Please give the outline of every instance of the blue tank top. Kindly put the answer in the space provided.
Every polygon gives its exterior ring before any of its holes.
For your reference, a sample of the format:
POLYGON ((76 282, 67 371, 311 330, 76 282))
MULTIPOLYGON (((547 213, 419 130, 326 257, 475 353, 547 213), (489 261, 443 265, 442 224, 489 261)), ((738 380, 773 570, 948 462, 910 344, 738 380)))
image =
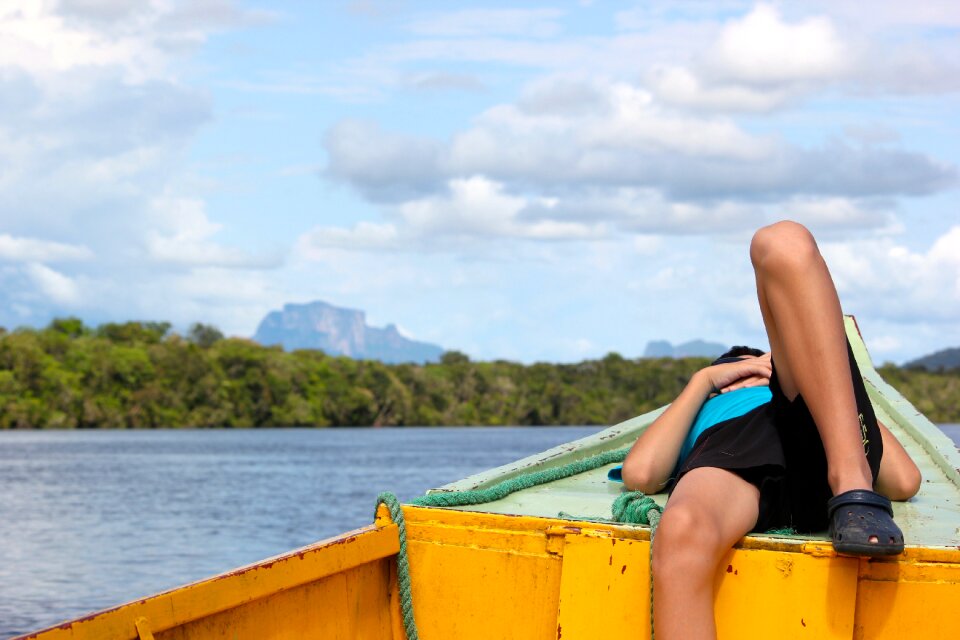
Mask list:
POLYGON ((719 394, 711 398, 704 403, 696 417, 682 445, 677 465, 678 468, 691 453, 697 440, 702 433, 711 427, 724 421, 744 415, 756 408, 771 401, 772 395, 768 385, 739 389, 723 394, 719 394))
MULTIPOLYGON (((724 421, 744 415, 756 408, 771 401, 772 394, 768 386, 758 386, 745 388, 714 396, 703 404, 686 436, 681 448, 678 460, 674 469, 674 475, 692 451, 697 440, 702 433, 711 427, 724 421)), ((618 465, 608 472, 608 479, 622 483, 622 465, 618 465)))

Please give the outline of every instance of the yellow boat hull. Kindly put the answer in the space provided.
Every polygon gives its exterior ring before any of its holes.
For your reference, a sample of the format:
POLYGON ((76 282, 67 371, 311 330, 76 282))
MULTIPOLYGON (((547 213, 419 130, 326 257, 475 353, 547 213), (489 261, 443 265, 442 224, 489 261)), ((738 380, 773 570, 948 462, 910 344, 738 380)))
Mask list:
MULTIPOLYGON (((612 637, 649 638, 649 530, 627 526, 405 506, 416 618, 422 639, 488 640, 492 638, 569 639, 612 637)), ((290 638, 317 639, 404 638, 396 584, 397 529, 382 506, 376 524, 269 560, 24 637, 40 640, 83 639, 113 640, 154 639, 290 638)), ((717 574, 716 612, 720 637, 743 639, 796 638, 901 640, 905 638, 960 638, 960 549, 910 548, 896 559, 868 560, 837 556, 829 544, 785 539, 778 544, 746 538, 726 559, 717 574)))

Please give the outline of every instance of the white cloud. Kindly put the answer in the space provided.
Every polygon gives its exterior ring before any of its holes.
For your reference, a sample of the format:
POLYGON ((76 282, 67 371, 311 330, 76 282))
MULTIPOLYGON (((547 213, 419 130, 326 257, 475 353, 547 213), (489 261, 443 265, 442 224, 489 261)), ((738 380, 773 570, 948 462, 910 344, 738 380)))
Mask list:
POLYGON ((800 221, 805 225, 815 230, 861 230, 891 228, 896 224, 892 209, 868 202, 859 202, 852 199, 837 197, 826 197, 817 199, 805 198, 794 199, 783 204, 783 215, 800 221))
POLYGON ((956 318, 960 316, 960 226, 953 226, 933 242, 927 251, 911 250, 889 237, 884 237, 837 243, 820 243, 845 304, 871 319, 902 322, 917 322, 927 324, 944 324, 955 332, 956 318))
POLYGON ((73 306, 81 300, 81 291, 76 282, 68 276, 42 264, 36 263, 31 263, 25 266, 25 272, 33 285, 45 296, 58 305, 73 306))
POLYGON ((448 143, 426 138, 384 132, 375 124, 344 120, 330 130, 326 142, 330 176, 348 182, 373 201, 405 201, 441 191, 449 180, 481 175, 519 191, 533 189, 550 198, 556 189, 654 188, 670 199, 761 199, 799 197, 920 195, 940 190, 956 182, 956 168, 906 150, 868 145, 853 146, 837 139, 818 147, 803 148, 773 136, 753 134, 729 117, 677 113, 659 103, 645 90, 628 82, 576 76, 554 76, 534 82, 515 104, 500 104, 481 113, 470 127, 454 135, 448 143))
POLYGON ((8 234, 0 234, 0 260, 5 260, 19 262, 51 262, 89 260, 94 256, 88 247, 33 238, 15 237, 8 234))
POLYGON ((403 241, 394 224, 381 224, 362 221, 350 228, 324 227, 317 227, 300 236, 296 243, 295 253, 307 259, 314 260, 322 258, 328 249, 347 249, 355 251, 376 251, 393 249, 403 245, 403 241))
MULTIPOLYGON (((728 20, 709 45, 691 55, 688 63, 653 64, 645 75, 658 98, 669 104, 690 108, 727 111, 771 111, 829 89, 857 97, 865 94, 889 94, 936 93, 960 90, 960 66, 956 61, 960 53, 956 38, 945 39, 934 33, 946 24, 935 22, 944 12, 916 12, 913 23, 926 29, 894 41, 887 40, 881 30, 890 27, 894 16, 903 14, 903 3, 896 9, 886 2, 877 7, 879 15, 872 18, 874 3, 869 11, 850 11, 849 3, 832 3, 822 7, 823 14, 785 19, 778 8, 769 4, 759 4, 743 17, 728 20)), ((797 7, 783 6, 784 10, 793 9, 797 14, 797 7)))
POLYGON ((761 226, 787 216, 809 226, 826 240, 854 232, 891 233, 897 229, 891 210, 880 203, 835 197, 817 198, 803 197, 787 198, 768 203, 727 200, 704 202, 671 201, 656 190, 621 188, 582 193, 572 190, 549 198, 510 193, 502 183, 480 176, 451 179, 443 193, 409 200, 385 208, 386 222, 360 222, 350 227, 318 226, 298 238, 297 254, 309 260, 323 260, 333 250, 352 252, 488 252, 502 240, 527 242, 526 252, 539 241, 590 242, 630 238, 637 254, 649 254, 663 246, 663 235, 715 235, 742 239, 761 226))
POLYGON ((329 157, 327 172, 330 176, 351 181, 362 189, 365 195, 375 200, 405 198, 435 190, 442 182, 439 169, 441 145, 432 140, 384 132, 380 126, 372 123, 348 119, 340 122, 330 129, 325 137, 325 143, 329 157))
POLYGON ((252 256, 238 249, 224 246, 211 240, 222 228, 221 224, 210 221, 206 214, 204 202, 200 200, 166 196, 157 198, 151 203, 152 217, 159 225, 147 231, 145 241, 148 257, 158 262, 197 267, 258 268, 277 266, 280 262, 279 258, 252 256))
POLYGON ((83 67, 117 66, 123 68, 126 76, 137 79, 152 75, 164 67, 163 56, 151 48, 149 44, 134 35, 118 38, 111 38, 92 29, 71 25, 61 16, 49 10, 49 3, 33 2, 7 6, 6 10, 0 9, 0 66, 18 68, 33 74, 48 74, 83 67))
POLYGON ((324 257, 328 248, 352 251, 446 251, 480 249, 472 243, 479 241, 491 242, 506 239, 545 241, 568 241, 593 239, 605 236, 607 232, 602 224, 523 215, 531 208, 548 209, 556 204, 554 200, 506 194, 502 184, 480 176, 450 179, 445 193, 409 200, 389 210, 395 222, 387 223, 360 222, 350 228, 318 227, 302 235, 297 242, 298 255, 315 260, 324 257))
POLYGON ((743 18, 726 24, 714 46, 705 55, 707 63, 722 78, 738 82, 761 85, 830 80, 844 75, 850 69, 851 55, 831 21, 827 17, 819 16, 804 19, 792 25, 782 20, 777 9, 770 5, 760 4, 743 18))
POLYGON ((793 96, 793 92, 779 87, 757 87, 735 85, 705 86, 703 81, 686 67, 666 66, 652 70, 646 79, 658 98, 669 104, 700 109, 726 111, 770 111, 788 102, 793 96))

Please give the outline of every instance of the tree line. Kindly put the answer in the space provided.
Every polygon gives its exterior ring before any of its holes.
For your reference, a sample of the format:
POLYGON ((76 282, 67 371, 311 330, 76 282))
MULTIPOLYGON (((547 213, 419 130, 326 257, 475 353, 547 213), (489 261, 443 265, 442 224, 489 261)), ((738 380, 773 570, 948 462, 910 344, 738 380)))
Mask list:
MULTIPOLYGON (((436 364, 388 364, 327 355, 313 349, 288 352, 243 339, 227 338, 213 326, 195 323, 185 335, 172 332, 170 323, 144 322, 109 323, 93 328, 74 318, 62 318, 41 329, 0 330, 0 428, 157 428, 198 427, 519 425, 612 424, 670 403, 693 373, 707 364, 707 359, 627 359, 615 353, 574 364, 523 364, 507 361, 474 362, 461 352, 446 352, 436 364)), ((960 370, 934 373, 883 366, 880 373, 934 422, 960 422, 960 370)))

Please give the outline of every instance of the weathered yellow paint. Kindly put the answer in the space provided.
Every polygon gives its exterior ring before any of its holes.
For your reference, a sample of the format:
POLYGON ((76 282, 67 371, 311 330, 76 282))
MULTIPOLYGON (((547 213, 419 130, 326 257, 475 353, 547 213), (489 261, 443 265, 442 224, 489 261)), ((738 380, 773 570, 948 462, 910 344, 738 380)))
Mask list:
POLYGON ((422 638, 456 638, 460 640, 499 638, 553 638, 556 625, 556 599, 559 587, 561 566, 559 558, 544 553, 530 554, 440 543, 442 542, 411 542, 409 550, 413 572, 413 594, 418 625, 422 638))
POLYGON ((928 562, 874 562, 862 561, 858 596, 855 638, 880 640, 914 638, 954 640, 960 636, 960 563, 928 562))
POLYGON ((198 638, 229 638, 266 640, 283 638, 296 639, 376 640, 392 637, 392 624, 390 606, 389 560, 384 559, 362 565, 308 584, 282 591, 239 607, 185 623, 157 635, 157 640, 192 640, 198 638))
POLYGON ((620 538, 587 530, 580 534, 567 535, 563 553, 563 566, 560 589, 557 638, 615 638, 619 637, 642 638, 649 634, 650 622, 649 589, 649 542, 620 538), (628 636, 623 635, 626 629, 636 630, 628 636))
POLYGON ((717 573, 715 606, 719 636, 746 640, 775 638, 788 639, 850 639, 853 631, 857 588, 857 559, 841 557, 818 557, 804 553, 735 549, 721 563, 717 573))
MULTIPOLYGON (((367 596, 372 592, 382 592, 381 602, 371 608, 371 614, 389 623, 389 612, 376 613, 376 606, 386 607, 389 590, 389 562, 382 560, 394 556, 398 550, 397 529, 393 524, 380 528, 369 527, 206 580, 182 587, 24 637, 48 640, 84 639, 97 640, 133 640, 138 638, 136 619, 145 616, 156 639, 183 637, 166 631, 193 625, 206 628, 201 620, 218 620, 229 629, 235 621, 241 621, 250 634, 237 637, 295 637, 272 631, 278 620, 282 627, 297 626, 298 621, 312 615, 315 620, 327 620, 330 611, 359 610, 372 602, 367 596), (296 590, 303 585, 325 597, 328 607, 298 609, 283 603, 297 596, 296 590), (266 606, 265 599, 273 599, 277 602, 276 614, 261 622, 247 623, 248 611, 266 606), (374 569, 364 566, 371 563, 378 563, 374 569)), ((312 632, 299 637, 320 638, 359 637, 334 633, 324 634, 312 632)), ((221 632, 211 632, 209 636, 199 633, 190 638, 223 637, 221 632)), ((356 623, 346 620, 337 627, 356 623)), ((382 633, 367 637, 384 637, 382 633)))

